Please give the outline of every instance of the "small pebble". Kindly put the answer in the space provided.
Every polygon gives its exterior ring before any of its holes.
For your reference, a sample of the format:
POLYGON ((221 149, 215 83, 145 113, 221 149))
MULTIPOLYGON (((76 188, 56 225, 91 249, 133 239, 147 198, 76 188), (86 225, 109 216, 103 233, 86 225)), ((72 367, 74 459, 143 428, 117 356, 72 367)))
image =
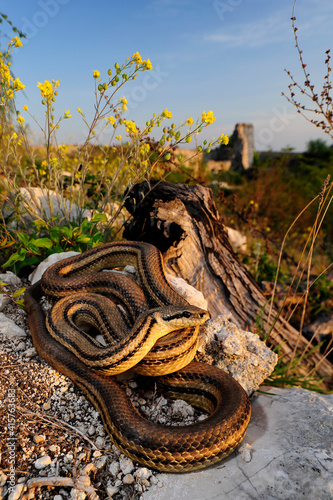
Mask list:
MULTIPOLYGON (((125 458, 120 458, 120 468, 125 475, 128 474, 130 474, 134 469, 134 465, 131 459, 124 457, 125 458)), ((128 484, 130 484, 129 482, 128 484)))
POLYGON ((51 404, 49 401, 43 404, 43 410, 44 410, 46 411, 51 409, 51 404))
POLYGON ((94 426, 95 425, 90 425, 89 429, 88 427, 88 432, 89 436, 91 436, 95 434, 96 430, 94 426))
POLYGON ((105 439, 103 437, 99 436, 98 436, 95 441, 96 446, 100 448, 104 448, 105 444, 105 439))
POLYGON ((44 435, 35 435, 33 438, 34 442, 37 444, 41 443, 46 441, 46 436, 44 435))
POLYGON ((122 484, 133 484, 135 480, 134 479, 133 475, 131 474, 126 474, 123 478, 122 482, 124 483, 122 484))
POLYGON ((135 478, 141 480, 146 479, 146 480, 150 478, 152 474, 152 472, 148 469, 145 467, 140 467, 134 474, 135 478))
POLYGON ((22 351, 26 349, 26 345, 25 342, 20 342, 16 347, 16 349, 14 350, 18 351, 22 351))
POLYGON ((117 493, 118 493, 119 489, 117 487, 113 486, 108 486, 106 489, 109 496, 111 497, 117 493))
POLYGON ((46 467, 50 464, 52 460, 51 460, 50 456, 46 455, 44 455, 36 460, 34 463, 35 468, 39 470, 40 470, 46 467))
POLYGON ((6 474, 1 470, 0 471, 0 487, 5 485, 7 478, 6 474))
POLYGON ((115 461, 109 465, 109 471, 115 478, 119 472, 120 466, 119 467, 119 462, 115 461))
POLYGON ((98 459, 96 463, 96 468, 99 469, 105 466, 107 460, 107 456, 105 455, 104 455, 98 459))
POLYGON ((24 484, 20 483, 16 484, 11 492, 8 497, 8 500, 17 500, 21 497, 21 493, 22 493, 24 488, 24 484))
POLYGON ((25 356, 30 359, 37 356, 37 350, 33 347, 29 348, 28 348, 25 353, 25 356))

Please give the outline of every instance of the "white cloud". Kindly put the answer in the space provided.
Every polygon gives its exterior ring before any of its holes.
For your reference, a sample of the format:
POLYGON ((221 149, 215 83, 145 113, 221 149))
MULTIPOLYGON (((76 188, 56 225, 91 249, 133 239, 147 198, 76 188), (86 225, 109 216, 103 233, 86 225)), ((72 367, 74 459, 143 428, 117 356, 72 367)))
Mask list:
MULTIPOLYGON (((203 36, 203 41, 223 44, 227 47, 261 47, 269 44, 282 42, 290 40, 291 32, 291 9, 287 8, 277 10, 269 16, 265 18, 258 19, 254 21, 251 15, 251 21, 244 23, 229 23, 227 27, 226 23, 221 23, 221 29, 203 36)), ((303 37, 318 36, 318 32, 321 33, 328 28, 331 30, 332 19, 330 15, 333 11, 333 2, 320 4, 310 2, 310 4, 304 5, 296 11, 296 25, 300 30, 303 37)))

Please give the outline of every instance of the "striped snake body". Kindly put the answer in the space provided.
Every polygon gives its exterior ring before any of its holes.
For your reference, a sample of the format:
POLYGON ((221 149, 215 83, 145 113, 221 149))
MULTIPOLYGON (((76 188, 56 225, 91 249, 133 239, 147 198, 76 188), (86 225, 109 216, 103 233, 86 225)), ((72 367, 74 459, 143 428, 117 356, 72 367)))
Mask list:
POLYGON ((162 471, 183 472, 201 469, 219 461, 231 453, 244 437, 250 417, 250 403, 245 391, 232 377, 212 366, 192 361, 197 347, 199 325, 207 321, 208 313, 189 304, 171 288, 165 277, 161 255, 155 247, 146 243, 123 242, 106 244, 77 256, 57 262, 45 272, 41 281, 30 287, 24 295, 34 344, 45 361, 72 380, 87 396, 100 413, 104 424, 114 444, 125 454, 141 464, 162 471), (154 380, 173 398, 180 398, 209 413, 209 418, 192 425, 179 427, 163 426, 144 419, 136 410, 114 378, 108 376, 132 368, 139 373, 157 374, 154 380), (136 266, 140 288, 129 279, 114 272, 99 272, 106 268, 122 267, 128 264, 136 266), (43 294, 57 301, 46 320, 39 301, 43 294), (88 324, 99 329, 107 346, 103 346, 82 328, 88 324))

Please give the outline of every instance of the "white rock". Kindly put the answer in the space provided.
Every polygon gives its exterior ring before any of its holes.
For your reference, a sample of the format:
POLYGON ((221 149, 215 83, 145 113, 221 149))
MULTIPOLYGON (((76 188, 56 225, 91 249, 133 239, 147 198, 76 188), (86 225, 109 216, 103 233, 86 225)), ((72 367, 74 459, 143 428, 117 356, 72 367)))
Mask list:
POLYGON ((208 309, 208 305, 202 293, 187 283, 183 278, 175 277, 170 274, 166 273, 166 277, 173 289, 186 299, 190 304, 201 308, 206 310, 208 309))
POLYGON ((118 493, 119 489, 117 487, 113 486, 108 486, 106 489, 109 496, 110 497, 111 497, 117 493, 118 493))
POLYGON ((4 294, 1 294, 0 297, 0 311, 2 311, 11 301, 10 297, 4 294))
MULTIPOLYGON (((91 211, 87 210, 82 210, 74 203, 71 204, 69 200, 57 195, 55 191, 50 190, 37 187, 30 187, 28 188, 19 188, 19 194, 22 199, 21 203, 22 209, 22 219, 27 223, 35 217, 31 215, 24 210, 25 206, 33 207, 35 213, 42 215, 48 219, 52 216, 58 215, 59 217, 65 219, 68 215, 69 220, 76 220, 80 217, 85 218, 83 217, 91 218, 91 211)), ((18 194, 16 191, 15 196, 18 194)))
POLYGON ((103 467, 104 467, 104 464, 105 466, 107 460, 107 456, 105 455, 101 456, 96 462, 96 468, 99 469, 103 467))
MULTIPOLYGON (((332 498, 333 460, 332 438, 333 434, 333 395, 321 395, 301 389, 293 388, 284 389, 272 388, 264 388, 273 395, 258 395, 252 401, 252 417, 243 443, 251 446, 252 458, 248 463, 236 452, 223 462, 203 471, 185 474, 157 474, 157 479, 163 481, 163 488, 159 488, 157 483, 142 495, 142 500, 208 500, 212 499, 231 500, 267 499, 282 500, 290 499, 297 500, 305 499, 328 500, 332 498)), ((152 476, 151 483, 156 483, 152 476)))
POLYGON ((234 250, 237 251, 245 252, 247 249, 247 240, 246 236, 241 234, 239 231, 229 227, 226 227, 230 242, 234 250))
POLYGON ((22 284, 22 282, 20 278, 12 272, 10 271, 5 272, 7 273, 0 273, 0 283, 1 281, 11 285, 16 285, 18 286, 22 284))
POLYGON ((36 355, 37 357, 37 352, 36 348, 32 347, 30 348, 28 348, 25 352, 25 356, 30 359, 31 358, 35 357, 36 355))
POLYGON ((55 495, 53 500, 63 500, 63 497, 60 495, 55 495))
POLYGON ((142 467, 138 469, 137 470, 134 474, 135 478, 140 480, 143 479, 147 479, 147 480, 151 477, 152 473, 153 472, 145 467, 142 467))
POLYGON ((122 480, 123 484, 130 485, 128 484, 133 484, 135 480, 134 479, 133 475, 131 474, 126 474, 123 478, 122 480))
POLYGON ((272 372, 278 360, 277 354, 272 352, 260 339, 258 335, 253 333, 244 331, 239 328, 228 320, 228 316, 222 315, 208 321, 200 328, 201 336, 201 344, 199 347, 196 359, 216 366, 228 372, 239 382, 248 394, 253 393, 259 386, 272 372))
POLYGON ((119 462, 120 464, 120 468, 124 475, 129 474, 134 470, 134 465, 131 459, 124 457, 125 458, 120 458, 119 462))
POLYGON ((21 493, 22 493, 24 488, 24 484, 22 483, 17 483, 13 488, 11 491, 11 492, 8 497, 8 500, 17 500, 21 497, 21 493))
POLYGON ((50 456, 46 455, 44 455, 36 460, 34 463, 35 468, 39 470, 40 470, 46 467, 51 464, 51 460, 50 456))
POLYGON ((7 479, 7 475, 1 470, 0 471, 0 487, 5 485, 7 479))
POLYGON ((186 418, 194 415, 194 408, 183 400, 177 400, 172 403, 172 415, 177 418, 186 418))
POLYGON ((70 252, 66 252, 56 253, 51 255, 38 265, 38 266, 29 276, 30 283, 33 284, 40 280, 45 271, 54 263, 64 259, 67 258, 80 254, 80 252, 68 251, 70 252))
POLYGON ((109 467, 109 471, 115 478, 119 472, 120 469, 119 462, 115 461, 111 463, 109 467))
POLYGON ((73 500, 85 500, 87 495, 86 494, 84 491, 73 488, 71 490, 70 499, 73 500))
POLYGON ((0 336, 9 340, 11 340, 26 337, 27 335, 25 331, 14 323, 11 319, 7 318, 3 313, 0 313, 0 336))

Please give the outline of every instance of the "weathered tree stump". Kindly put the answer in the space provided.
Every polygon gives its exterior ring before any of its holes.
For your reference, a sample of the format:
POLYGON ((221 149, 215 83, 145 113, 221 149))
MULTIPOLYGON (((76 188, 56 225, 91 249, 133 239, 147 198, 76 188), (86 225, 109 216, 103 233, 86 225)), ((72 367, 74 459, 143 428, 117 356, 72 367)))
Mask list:
MULTIPOLYGON (((230 314, 230 320, 239 327, 252 329, 259 326, 265 337, 269 334, 269 343, 274 346, 280 346, 281 353, 288 361, 296 348, 309 351, 312 347, 304 337, 274 310, 269 315, 270 307, 262 291, 253 279, 244 265, 240 263, 231 247, 227 232, 220 218, 210 189, 201 186, 177 185, 165 182, 150 183, 145 182, 133 187, 126 202, 126 208, 135 217, 126 224, 123 236, 130 240, 148 241, 158 247, 163 254, 166 270, 171 274, 181 277, 202 292, 208 302, 208 309, 212 317, 222 314, 230 314)), ((321 376, 328 377, 327 384, 333 381, 333 366, 316 350, 306 358, 310 368, 317 365, 316 373, 321 376)))

